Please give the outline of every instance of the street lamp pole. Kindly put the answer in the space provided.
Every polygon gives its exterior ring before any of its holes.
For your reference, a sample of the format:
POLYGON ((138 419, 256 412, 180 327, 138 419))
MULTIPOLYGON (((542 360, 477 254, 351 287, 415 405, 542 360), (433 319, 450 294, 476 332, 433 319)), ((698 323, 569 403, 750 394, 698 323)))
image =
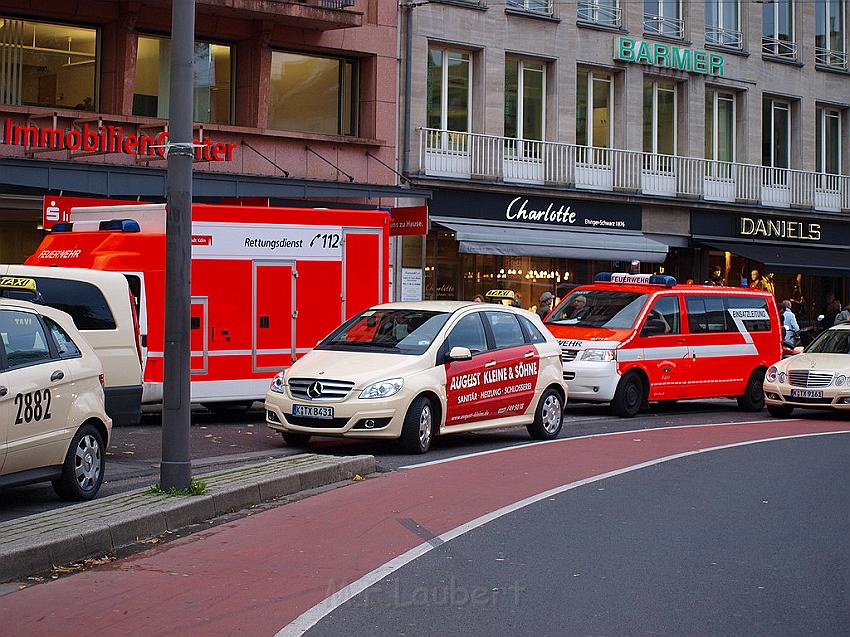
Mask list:
POLYGON ((190 444, 190 296, 192 179, 193 148, 192 144, 194 35, 195 29, 195 0, 172 0, 172 22, 169 109, 169 132, 167 150, 167 188, 164 363, 162 425, 162 457, 160 469, 160 487, 165 490, 189 488, 191 481, 190 444))

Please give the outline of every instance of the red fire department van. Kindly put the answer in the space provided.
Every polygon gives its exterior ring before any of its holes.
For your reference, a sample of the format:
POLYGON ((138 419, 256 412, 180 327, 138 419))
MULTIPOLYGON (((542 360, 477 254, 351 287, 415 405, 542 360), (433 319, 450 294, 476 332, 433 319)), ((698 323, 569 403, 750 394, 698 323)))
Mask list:
POLYGON ((781 358, 781 326, 774 298, 766 292, 728 287, 678 285, 673 277, 661 275, 599 273, 594 284, 575 288, 546 318, 545 324, 561 344, 564 378, 568 385, 570 400, 610 403, 614 414, 623 417, 632 417, 651 400, 669 404, 679 400, 714 397, 736 397, 742 410, 760 411, 764 404, 762 385, 766 369, 781 358))
MULTIPOLYGON (((195 204, 192 210, 191 350, 192 400, 216 410, 247 406, 265 396, 271 376, 289 366, 345 320, 372 305, 388 301, 389 214, 383 211, 369 211, 204 205, 195 204)), ((143 403, 157 403, 162 399, 165 248, 165 204, 74 208, 69 223, 58 223, 26 263, 30 265, 78 267, 121 272, 127 277, 138 302, 139 329, 144 360, 143 403)))

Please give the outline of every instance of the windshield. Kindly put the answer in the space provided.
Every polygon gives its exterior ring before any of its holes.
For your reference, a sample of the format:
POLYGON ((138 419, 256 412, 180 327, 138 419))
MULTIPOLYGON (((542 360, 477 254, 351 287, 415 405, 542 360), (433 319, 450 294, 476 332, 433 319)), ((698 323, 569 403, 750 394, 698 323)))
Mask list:
POLYGON ((850 354, 850 330, 842 329, 838 330, 828 330, 824 332, 809 345, 804 351, 808 353, 850 354))
POLYGON ((649 295, 611 290, 585 290, 577 289, 567 297, 546 322, 551 325, 570 325, 614 329, 630 329, 634 324, 637 316, 649 295))
POLYGON ((430 346, 450 315, 445 312, 426 311, 407 309, 369 309, 350 319, 317 346, 318 350, 359 351, 419 355, 423 354, 430 346))

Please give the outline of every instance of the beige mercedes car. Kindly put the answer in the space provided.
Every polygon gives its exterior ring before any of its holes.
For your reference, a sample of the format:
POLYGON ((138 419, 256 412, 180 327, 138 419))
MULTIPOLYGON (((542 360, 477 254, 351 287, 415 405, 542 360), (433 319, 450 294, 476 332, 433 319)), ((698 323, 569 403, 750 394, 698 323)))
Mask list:
POLYGON ((789 417, 796 408, 808 408, 846 410, 850 409, 850 322, 832 327, 821 334, 801 353, 784 359, 768 369, 763 386, 767 408, 770 414, 777 417, 789 417))
POLYGON ((399 439, 405 452, 426 453, 434 435, 524 425, 535 439, 552 439, 559 434, 566 397, 558 343, 533 313, 511 307, 462 302, 388 303, 373 307, 351 318, 286 371, 275 375, 266 398, 267 424, 293 446, 306 444, 312 435, 386 439, 399 439))

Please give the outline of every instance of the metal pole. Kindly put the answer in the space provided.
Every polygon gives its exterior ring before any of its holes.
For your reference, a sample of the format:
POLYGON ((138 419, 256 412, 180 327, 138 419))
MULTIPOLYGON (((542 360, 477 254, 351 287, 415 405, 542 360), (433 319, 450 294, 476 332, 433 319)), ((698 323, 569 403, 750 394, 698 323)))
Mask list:
POLYGON ((402 159, 402 174, 408 178, 410 174, 410 167, 411 107, 412 83, 413 25, 413 7, 412 0, 408 0, 403 6, 405 21, 404 29, 405 33, 405 54, 404 77, 403 104, 402 159))
POLYGON ((170 75, 166 240, 164 377, 162 419, 162 458, 160 470, 160 487, 165 490, 189 488, 191 481, 190 442, 190 306, 192 167, 193 74, 195 17, 195 0, 173 0, 170 75))

